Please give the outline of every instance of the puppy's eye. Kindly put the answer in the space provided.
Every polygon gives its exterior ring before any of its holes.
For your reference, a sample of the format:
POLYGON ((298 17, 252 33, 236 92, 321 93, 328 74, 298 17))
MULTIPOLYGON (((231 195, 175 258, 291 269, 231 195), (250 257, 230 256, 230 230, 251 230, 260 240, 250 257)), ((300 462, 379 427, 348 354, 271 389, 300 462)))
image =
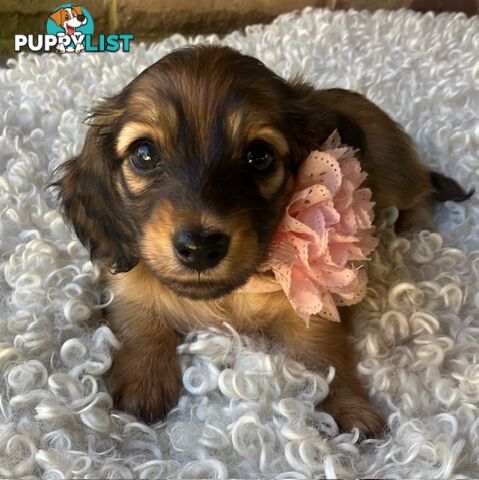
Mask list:
POLYGON ((133 152, 130 158, 131 163, 137 170, 144 171, 151 170, 158 166, 159 162, 155 150, 153 146, 147 143, 140 143, 134 147, 133 152))
POLYGON ((253 169, 258 172, 265 173, 273 166, 275 159, 274 153, 272 149, 268 144, 264 142, 259 140, 255 140, 248 145, 245 152, 245 158, 249 166, 253 169))

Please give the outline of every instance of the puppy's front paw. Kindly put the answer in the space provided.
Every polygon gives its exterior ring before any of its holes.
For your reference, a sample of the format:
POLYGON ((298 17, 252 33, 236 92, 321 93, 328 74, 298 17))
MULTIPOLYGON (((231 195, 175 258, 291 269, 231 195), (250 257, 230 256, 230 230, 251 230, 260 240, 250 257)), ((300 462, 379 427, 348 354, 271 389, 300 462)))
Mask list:
POLYGON ((384 418, 380 411, 367 399, 353 392, 346 392, 336 393, 333 391, 318 408, 325 410, 332 415, 341 431, 348 432, 357 427, 363 436, 368 438, 380 436, 386 428, 386 423, 384 418))
POLYGON ((107 387, 117 409, 133 414, 149 424, 162 419, 177 403, 181 389, 181 374, 177 358, 171 359, 167 362, 162 362, 161 359, 147 358, 137 359, 123 353, 116 357, 111 371, 106 380, 107 387))
POLYGON ((78 43, 75 47, 75 53, 79 54, 80 52, 84 50, 84 45, 80 43, 78 43))

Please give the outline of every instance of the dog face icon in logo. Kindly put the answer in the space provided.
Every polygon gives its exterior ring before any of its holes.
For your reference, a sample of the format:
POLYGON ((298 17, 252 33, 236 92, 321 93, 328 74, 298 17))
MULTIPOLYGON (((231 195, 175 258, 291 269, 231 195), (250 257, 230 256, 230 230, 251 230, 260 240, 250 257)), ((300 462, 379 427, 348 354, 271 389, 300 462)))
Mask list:
POLYGON ((71 52, 80 53, 84 48, 84 41, 85 35, 93 35, 93 20, 90 14, 85 8, 78 5, 70 4, 65 4, 56 9, 50 15, 47 24, 47 33, 55 35, 60 38, 56 48, 58 52, 63 53, 71 52))

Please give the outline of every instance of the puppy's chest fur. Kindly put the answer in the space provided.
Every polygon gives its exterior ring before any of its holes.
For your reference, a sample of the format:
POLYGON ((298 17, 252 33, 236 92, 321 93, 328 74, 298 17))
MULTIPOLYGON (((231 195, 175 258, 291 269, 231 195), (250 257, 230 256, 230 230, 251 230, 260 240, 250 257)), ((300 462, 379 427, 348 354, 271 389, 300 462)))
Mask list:
POLYGON ((195 300, 179 297, 163 285, 157 278, 153 276, 142 261, 137 266, 127 273, 115 275, 107 275, 107 284, 114 294, 114 301, 107 309, 107 318, 114 331, 123 340, 132 339, 131 336, 153 336, 164 327, 172 328, 183 335, 192 330, 210 327, 223 327, 223 322, 228 322, 237 330, 243 332, 255 332, 268 329, 278 319, 295 317, 295 313, 286 297, 282 291, 270 293, 248 293, 238 290, 219 299, 206 301, 195 300))

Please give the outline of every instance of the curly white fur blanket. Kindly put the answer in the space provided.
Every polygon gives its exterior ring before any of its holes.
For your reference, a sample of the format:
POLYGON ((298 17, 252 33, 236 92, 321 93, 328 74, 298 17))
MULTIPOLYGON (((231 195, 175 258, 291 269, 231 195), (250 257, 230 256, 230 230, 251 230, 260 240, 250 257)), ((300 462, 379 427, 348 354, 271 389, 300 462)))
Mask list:
MULTIPOLYGON (((52 192, 44 190, 53 168, 80 149, 85 131, 84 110, 98 98, 117 91, 149 64, 188 40, 178 35, 151 46, 137 45, 131 53, 64 55, 22 55, 0 74, 0 319, 0 477, 44 478, 202 478, 251 477, 300 478, 323 477, 458 478, 477 477, 479 470, 479 206, 477 195, 466 203, 439 206, 436 213, 439 233, 422 232, 410 238, 397 238, 390 227, 391 212, 383 218, 381 244, 370 265, 370 292, 355 315, 358 328, 354 341, 361 359, 359 367, 374 400, 388 417, 389 431, 381 438, 361 442, 355 432, 339 433, 332 418, 314 410, 313 403, 327 394, 328 378, 306 371, 280 354, 267 355, 255 340, 240 338, 233 330, 200 332, 180 348, 186 392, 165 423, 149 426, 113 409, 101 377, 111 364, 111 349, 118 343, 111 331, 99 322, 100 296, 97 269, 62 218, 52 192)), ((340 86, 360 91, 384 108, 411 134, 428 165, 450 175, 469 188, 479 185, 479 19, 452 14, 424 15, 408 11, 367 13, 309 10, 282 16, 271 25, 246 28, 246 33, 235 32, 220 41, 257 57, 283 76, 300 73, 320 87, 340 86)), ((219 42, 214 35, 193 42, 219 42)))

